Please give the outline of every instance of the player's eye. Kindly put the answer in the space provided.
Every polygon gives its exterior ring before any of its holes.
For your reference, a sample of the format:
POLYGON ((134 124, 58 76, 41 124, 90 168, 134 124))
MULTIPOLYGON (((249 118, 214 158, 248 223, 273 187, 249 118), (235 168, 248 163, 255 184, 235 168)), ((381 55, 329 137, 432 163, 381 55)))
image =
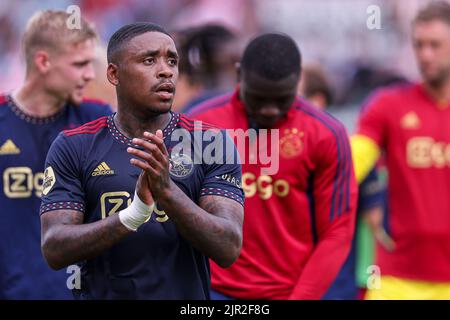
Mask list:
POLYGON ((89 64, 91 62, 89 61, 82 61, 80 62, 75 62, 74 65, 75 66, 79 68, 81 68, 89 64))
POLYGON ((148 57, 144 59, 143 63, 146 65, 150 65, 154 63, 154 58, 152 57, 148 57))
POLYGON ((168 59, 168 64, 171 66, 176 66, 178 63, 177 59, 173 58, 169 58, 171 59, 168 59))
POLYGON ((439 48, 440 48, 441 44, 439 41, 431 41, 430 44, 431 48, 435 50, 439 48))

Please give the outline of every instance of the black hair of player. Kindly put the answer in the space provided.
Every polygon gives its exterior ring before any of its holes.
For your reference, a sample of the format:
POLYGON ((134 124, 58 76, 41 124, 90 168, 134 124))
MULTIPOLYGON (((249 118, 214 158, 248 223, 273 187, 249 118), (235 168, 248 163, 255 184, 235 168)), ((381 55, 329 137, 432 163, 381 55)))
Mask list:
POLYGON ((240 65, 241 71, 244 76, 254 74, 268 80, 277 81, 288 77, 294 74, 299 78, 301 70, 301 53, 295 41, 288 35, 280 33, 267 33, 259 36, 253 39, 247 46, 243 54, 240 65))
POLYGON ((222 66, 218 65, 217 58, 221 53, 221 49, 228 43, 235 40, 237 38, 235 34, 224 26, 217 24, 208 24, 179 31, 175 33, 178 47, 180 55, 179 72, 188 76, 192 82, 199 83, 210 86, 215 84, 217 76, 222 66))
POLYGON ((116 31, 111 37, 108 43, 107 50, 107 59, 108 63, 116 63, 116 53, 128 42, 135 37, 148 32, 159 32, 167 35, 172 38, 170 34, 162 27, 156 24, 148 22, 137 22, 125 25, 116 31))

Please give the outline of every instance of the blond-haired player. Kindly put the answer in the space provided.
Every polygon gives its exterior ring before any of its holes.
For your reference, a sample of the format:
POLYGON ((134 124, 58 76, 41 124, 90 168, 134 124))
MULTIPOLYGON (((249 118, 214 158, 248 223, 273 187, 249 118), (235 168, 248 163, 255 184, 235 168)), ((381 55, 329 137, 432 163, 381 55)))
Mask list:
POLYGON ((90 24, 82 18, 78 28, 70 28, 70 16, 67 12, 50 10, 36 13, 29 20, 23 38, 23 47, 26 66, 25 82, 12 93, 0 95, 0 233, 2 237, 0 244, 0 299, 70 299, 72 286, 77 285, 75 269, 64 270, 58 273, 50 269, 43 258, 40 249, 40 235, 39 212, 40 198, 46 185, 54 183, 51 172, 43 172, 46 154, 53 140, 61 130, 72 128, 110 113, 110 107, 100 102, 83 99, 84 88, 95 76, 92 64, 96 39, 96 33, 90 24))

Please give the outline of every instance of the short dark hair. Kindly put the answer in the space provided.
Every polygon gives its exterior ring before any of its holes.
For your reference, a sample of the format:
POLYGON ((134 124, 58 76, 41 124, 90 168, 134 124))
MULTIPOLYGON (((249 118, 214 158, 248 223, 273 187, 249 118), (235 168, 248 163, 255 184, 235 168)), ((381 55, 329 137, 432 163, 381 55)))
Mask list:
POLYGON ((430 3, 419 11, 415 17, 413 21, 414 25, 420 22, 429 22, 433 20, 439 20, 449 25, 450 27, 450 4, 444 1, 436 1, 430 3))
POLYGON ((114 58, 114 54, 126 43, 135 37, 148 32, 159 32, 167 35, 172 38, 170 34, 162 27, 156 24, 148 22, 135 22, 137 23, 128 24, 122 27, 115 32, 111 37, 108 44, 107 51, 107 57, 108 63, 113 62, 114 58))
POLYGON ((221 56, 221 51, 224 46, 236 40, 237 36, 230 30, 224 26, 216 24, 207 24, 202 26, 185 29, 175 32, 175 38, 180 55, 179 68, 180 74, 185 74, 191 82, 203 84, 208 86, 212 86, 216 85, 218 75, 224 67, 218 64, 218 57, 221 56))
POLYGON ((250 42, 244 51, 241 61, 241 68, 244 73, 249 74, 256 74, 270 80, 278 80, 283 79, 293 74, 299 76, 301 68, 301 56, 300 51, 293 39, 287 35, 279 33, 269 33, 257 37, 250 42))

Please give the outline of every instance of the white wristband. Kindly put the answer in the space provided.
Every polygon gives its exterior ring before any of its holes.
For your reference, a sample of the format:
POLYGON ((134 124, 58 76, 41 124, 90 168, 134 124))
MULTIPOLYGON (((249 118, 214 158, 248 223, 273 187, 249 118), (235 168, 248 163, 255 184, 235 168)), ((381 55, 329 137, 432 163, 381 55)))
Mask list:
POLYGON ((153 211, 154 207, 154 203, 148 205, 141 200, 135 191, 134 199, 129 207, 119 212, 119 219, 123 225, 132 231, 136 231, 138 227, 147 221, 150 217, 153 211))

